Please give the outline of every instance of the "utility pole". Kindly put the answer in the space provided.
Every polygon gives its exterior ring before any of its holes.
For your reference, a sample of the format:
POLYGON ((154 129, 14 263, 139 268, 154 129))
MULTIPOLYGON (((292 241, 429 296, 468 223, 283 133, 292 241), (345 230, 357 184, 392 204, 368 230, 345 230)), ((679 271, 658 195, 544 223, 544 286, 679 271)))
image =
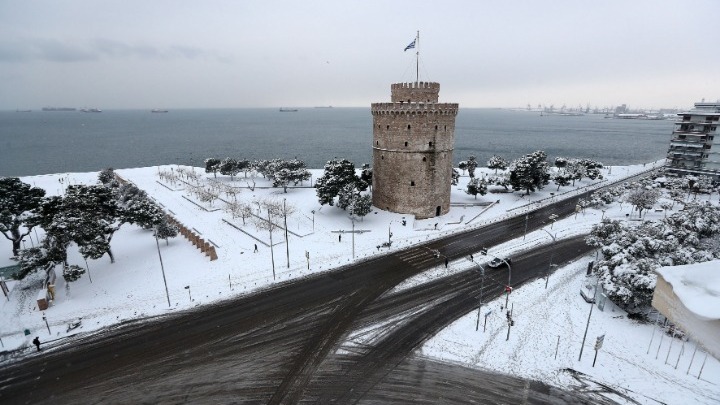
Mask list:
POLYGON ((287 268, 290 268, 289 261, 289 246, 288 233, 287 220, 286 199, 283 199, 283 208, 284 220, 285 234, 286 250, 287 264, 287 268))
POLYGON ((481 285, 479 297, 479 302, 477 318, 476 325, 476 331, 480 330, 479 329, 479 321, 481 312, 482 304, 483 304, 482 295, 484 287, 485 270, 484 269, 481 265, 477 264, 476 265, 480 268, 481 272, 481 285))
POLYGON ((583 339, 581 346, 580 353, 578 359, 578 361, 580 361, 583 353, 584 345, 589 327, 590 320, 594 304, 591 304, 591 308, 588 317, 586 327, 584 334, 583 339))
POLYGON ((157 229, 156 227, 155 234, 156 244, 159 257, 164 284, 165 287, 168 306, 171 307, 166 279, 161 253, 160 254, 159 242, 157 236, 157 229))

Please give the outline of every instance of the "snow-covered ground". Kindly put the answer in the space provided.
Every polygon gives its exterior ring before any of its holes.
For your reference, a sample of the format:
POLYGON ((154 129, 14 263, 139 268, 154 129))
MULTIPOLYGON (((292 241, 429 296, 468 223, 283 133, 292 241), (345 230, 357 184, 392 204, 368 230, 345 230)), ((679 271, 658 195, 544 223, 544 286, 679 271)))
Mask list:
MULTIPOLYGON (((117 261, 112 265, 107 257, 87 262, 88 273, 68 287, 59 273, 55 301, 44 313, 37 310, 36 300, 41 282, 38 274, 19 282, 11 282, 11 296, 0 303, 0 335, 4 351, 24 346, 36 335, 44 342, 72 340, 73 333, 93 331, 125 320, 155 316, 235 297, 279 281, 284 281, 343 265, 359 259, 386 252, 386 248, 377 249, 392 233, 392 250, 514 215, 558 197, 649 169, 653 164, 604 168, 605 182, 584 180, 571 187, 549 186, 527 197, 517 193, 489 193, 476 199, 463 191, 468 178, 463 176, 458 186, 453 186, 451 213, 427 221, 376 210, 354 224, 355 232, 347 211, 318 204, 314 189, 304 185, 283 190, 269 187, 269 182, 259 176, 253 192, 242 174, 233 181, 218 174, 217 181, 238 187, 237 199, 260 207, 265 199, 284 200, 295 211, 288 219, 288 245, 281 230, 273 232, 275 275, 273 279, 268 231, 257 230, 249 219, 234 218, 222 209, 226 203, 216 200, 211 207, 190 195, 187 183, 162 181, 157 173, 178 168, 172 166, 117 170, 118 174, 147 192, 184 225, 215 245, 219 260, 212 261, 181 236, 159 244, 170 304, 166 295, 156 243, 151 232, 126 224, 113 236, 112 249, 117 261), (68 323, 82 317, 82 326, 68 332, 68 323)), ((588 374, 588 379, 617 388, 641 403, 712 403, 720 398, 720 362, 708 356, 700 379, 696 378, 705 355, 698 350, 691 368, 686 374, 694 346, 675 339, 668 355, 670 338, 665 337, 658 353, 659 329, 629 320, 622 311, 610 305, 593 312, 582 361, 577 360, 590 306, 579 296, 579 290, 585 283, 586 258, 553 273, 547 291, 542 280, 512 291, 515 325, 507 342, 505 315, 499 311, 500 301, 488 303, 482 312, 490 311, 486 332, 475 332, 476 311, 460 319, 423 346, 423 352, 444 359, 534 378, 562 386, 575 381, 565 368, 588 374), (595 338, 605 333, 605 339, 595 367, 591 367, 595 338)), ((604 216, 626 218, 628 203, 603 211, 589 210, 545 228, 559 239, 587 231, 604 216)), ((95 184, 98 173, 71 173, 21 178, 27 183, 43 188, 50 194, 60 194, 66 184, 95 184)), ((522 239, 495 247, 489 252, 497 255, 553 241, 546 231, 539 230, 522 239)), ((450 270, 437 268, 404 283, 401 288, 466 268, 470 264, 460 260, 450 263, 450 270)), ((0 240, 0 267, 12 265, 10 241, 0 240)), ((69 262, 85 267, 85 262, 76 250, 70 249, 69 262)), ((217 180, 195 168, 205 185, 217 180)), ((26 246, 37 243, 36 232, 24 242, 26 246)), ((646 218, 661 217, 666 213, 651 211, 646 218)), ((322 175, 322 170, 313 170, 313 181, 322 175)), ((19 355, 34 355, 29 349, 19 355)), ((477 169, 477 175, 491 170, 477 169)))

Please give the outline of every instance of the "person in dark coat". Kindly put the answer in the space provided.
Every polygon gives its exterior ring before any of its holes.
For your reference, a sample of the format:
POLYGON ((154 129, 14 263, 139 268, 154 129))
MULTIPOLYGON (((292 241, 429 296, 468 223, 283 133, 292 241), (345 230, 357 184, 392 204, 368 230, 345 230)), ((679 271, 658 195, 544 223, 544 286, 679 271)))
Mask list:
POLYGON ((37 348, 38 353, 40 350, 41 352, 40 345, 39 337, 35 337, 35 338, 32 342, 37 348))
POLYGON ((449 259, 445 258, 445 268, 449 267, 448 266, 448 260, 449 259))

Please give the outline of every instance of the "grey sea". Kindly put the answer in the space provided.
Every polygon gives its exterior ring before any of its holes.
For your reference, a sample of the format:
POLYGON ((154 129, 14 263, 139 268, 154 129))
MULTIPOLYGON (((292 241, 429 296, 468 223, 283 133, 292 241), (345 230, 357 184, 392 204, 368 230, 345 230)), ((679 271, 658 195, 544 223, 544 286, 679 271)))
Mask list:
MULTIPOLYGON (((97 171, 110 166, 117 169, 172 164, 203 166, 203 159, 230 157, 252 159, 293 158, 303 159, 309 168, 321 168, 331 158, 346 158, 359 165, 372 162, 372 118, 369 108, 301 108, 296 112, 281 112, 277 109, 199 109, 172 110, 167 113, 152 113, 148 110, 113 110, 96 113, 69 111, 0 112, 0 176, 23 176, 56 173, 97 171)), ((511 160, 536 150, 544 150, 552 161, 556 156, 592 158, 608 165, 638 164, 661 159, 668 149, 673 121, 607 119, 602 115, 589 114, 581 116, 542 115, 534 112, 499 109, 461 109, 456 120, 455 164, 474 154, 483 165, 494 153, 511 160)))

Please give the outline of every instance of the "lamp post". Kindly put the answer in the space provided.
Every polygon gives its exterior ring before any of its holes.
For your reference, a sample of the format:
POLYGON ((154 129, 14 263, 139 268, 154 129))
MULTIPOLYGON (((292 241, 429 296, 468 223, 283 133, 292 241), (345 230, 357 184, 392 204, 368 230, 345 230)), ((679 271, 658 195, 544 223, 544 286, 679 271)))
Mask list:
POLYGON ((476 331, 480 330, 479 329, 479 321, 481 312, 482 304, 483 304, 482 295, 484 287, 485 270, 484 269, 480 264, 476 263, 473 260, 473 264, 475 264, 480 269, 481 273, 481 285, 479 297, 479 302, 477 318, 476 325, 476 331))
POLYGON ((312 215, 312 229, 314 233, 314 224, 315 210, 313 210, 311 211, 312 215))
POLYGON ((352 257, 354 260, 355 254, 355 221, 354 212, 352 209, 350 212, 350 217, 352 224, 352 237, 351 235, 352 241, 352 257))
POLYGON ((161 253, 160 254, 159 242, 157 236, 157 227, 155 230, 155 236, 157 249, 161 266, 162 276, 163 274, 163 279, 165 287, 168 306, 171 307, 166 279, 161 253))
POLYGON ((556 234, 552 234, 548 231, 542 228, 540 229, 544 231, 552 238, 553 242, 553 247, 551 253, 549 265, 547 274, 546 278, 545 289, 547 289, 549 278, 550 273, 553 266, 553 260, 556 247, 556 234))
POLYGON ((191 290, 189 285, 184 287, 184 288, 188 290, 189 295, 189 299, 192 303, 191 290))

